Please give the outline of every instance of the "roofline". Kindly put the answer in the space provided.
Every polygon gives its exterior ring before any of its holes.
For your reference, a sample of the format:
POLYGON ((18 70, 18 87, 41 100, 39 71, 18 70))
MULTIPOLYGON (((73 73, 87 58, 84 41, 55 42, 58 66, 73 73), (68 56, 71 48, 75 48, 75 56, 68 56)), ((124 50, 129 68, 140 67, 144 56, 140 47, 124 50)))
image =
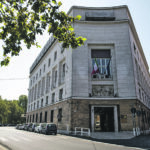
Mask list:
POLYGON ((137 44, 139 48, 139 52, 140 52, 144 62, 146 68, 150 76, 149 69, 149 67, 145 56, 144 53, 141 43, 139 39, 139 37, 134 24, 133 20, 131 16, 131 14, 128 8, 129 7, 126 7, 128 15, 129 15, 130 19, 129 24, 131 28, 131 32, 132 31, 136 41, 137 41, 136 44, 137 44))
POLYGON ((89 10, 88 9, 93 10, 100 9, 98 10, 103 10, 116 9, 124 8, 128 8, 128 6, 126 5, 115 6, 109 7, 91 7, 81 6, 77 6, 75 5, 71 7, 67 13, 67 14, 71 14, 70 13, 74 8, 79 9, 85 9, 89 10))

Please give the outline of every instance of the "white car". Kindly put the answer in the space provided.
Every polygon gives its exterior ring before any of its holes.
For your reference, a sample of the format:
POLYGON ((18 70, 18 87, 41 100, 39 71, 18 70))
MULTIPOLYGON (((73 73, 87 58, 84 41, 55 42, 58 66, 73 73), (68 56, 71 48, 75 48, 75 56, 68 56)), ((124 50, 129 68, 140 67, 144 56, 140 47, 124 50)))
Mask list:
POLYGON ((40 133, 41 133, 42 127, 45 123, 40 123, 38 127, 37 125, 35 128, 35 132, 40 133))

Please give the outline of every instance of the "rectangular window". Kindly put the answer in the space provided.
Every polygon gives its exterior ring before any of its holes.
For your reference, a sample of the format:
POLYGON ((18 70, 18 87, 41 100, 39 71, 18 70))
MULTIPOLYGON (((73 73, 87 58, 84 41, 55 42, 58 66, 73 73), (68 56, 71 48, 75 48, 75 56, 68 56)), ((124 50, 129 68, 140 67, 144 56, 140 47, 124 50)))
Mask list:
POLYGON ((41 96, 43 96, 45 91, 45 77, 43 77, 42 82, 42 83, 41 96))
POLYGON ((33 113, 32 122, 34 122, 34 115, 33 113))
POLYGON ((39 101, 37 101, 37 108, 39 108, 39 101))
POLYGON ((47 111, 45 111, 45 121, 47 124, 47 111))
POLYGON ((97 78, 101 79, 110 78, 112 77, 111 68, 111 59, 110 50, 93 50, 91 51, 92 63, 92 71, 91 69, 92 74, 92 78, 97 78))
POLYGON ((46 105, 48 105, 48 96, 46 96, 46 105))
POLYGON ((44 65, 43 72, 45 72, 46 67, 45 63, 44 65))
POLYGON ((58 117, 57 115, 58 121, 59 122, 63 121, 62 120, 62 109, 61 107, 58 111, 58 117))
POLYGON ((41 107, 43 107, 43 99, 41 99, 41 107))
POLYGON ((34 103, 34 111, 35 109, 36 103, 34 103))
POLYGON ((51 110, 51 113, 50 122, 53 122, 54 114, 54 110, 51 110))
POLYGON ((40 124, 42 121, 42 111, 40 114, 40 124))
POLYGON ((50 73, 47 74, 46 83, 46 93, 48 93, 50 89, 50 73))
POLYGON ((36 81, 38 78, 38 72, 36 75, 36 81))
POLYGON ((65 64, 63 64, 62 71, 62 77, 64 81, 65 75, 65 64))
POLYGON ((52 89, 55 88, 56 88, 57 84, 57 68, 54 68, 52 72, 52 89))
POLYGON ((54 55, 54 62, 57 58, 57 52, 55 52, 54 55))
POLYGON ((48 60, 48 67, 50 67, 51 61, 50 57, 48 60))
POLYGON ((63 98, 63 89, 60 89, 59 94, 59 100, 62 100, 63 98))
POLYGON ((55 85, 56 87, 57 79, 57 71, 55 71, 55 78, 54 83, 55 81, 55 85))
POLYGON ((40 71, 39 76, 41 76, 41 68, 40 71))
POLYGON ((30 123, 31 121, 31 114, 30 116, 30 123))
POLYGON ((36 122, 38 122, 38 112, 36 115, 36 122))
POLYGON ((56 102, 55 101, 55 93, 53 93, 52 96, 52 103, 56 102))

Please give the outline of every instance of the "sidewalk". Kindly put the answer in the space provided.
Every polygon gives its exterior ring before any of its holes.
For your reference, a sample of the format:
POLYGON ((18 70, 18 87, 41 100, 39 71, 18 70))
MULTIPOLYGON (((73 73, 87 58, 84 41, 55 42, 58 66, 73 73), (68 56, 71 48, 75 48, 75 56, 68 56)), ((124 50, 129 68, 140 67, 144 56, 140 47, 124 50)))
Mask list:
POLYGON ((132 138, 133 139, 113 139, 115 140, 111 139, 100 139, 102 140, 98 139, 94 139, 97 141, 107 143, 120 145, 132 147, 141 148, 148 150, 150 150, 150 135, 140 135, 140 136, 132 138))
POLYGON ((92 132, 91 134, 91 138, 98 139, 130 139, 136 137, 134 136, 132 131, 123 131, 121 132, 92 132))

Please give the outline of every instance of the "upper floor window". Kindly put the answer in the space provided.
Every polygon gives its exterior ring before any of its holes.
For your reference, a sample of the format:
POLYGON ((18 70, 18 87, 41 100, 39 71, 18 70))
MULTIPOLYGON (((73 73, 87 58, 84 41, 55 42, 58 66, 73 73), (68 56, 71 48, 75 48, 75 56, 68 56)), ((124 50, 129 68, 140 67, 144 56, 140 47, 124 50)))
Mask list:
POLYGON ((134 51, 136 54, 136 46, 133 42, 134 51))
POLYGON ((65 64, 66 63, 62 62, 60 64, 60 68, 59 75, 60 73, 59 78, 60 76, 59 80, 59 84, 60 84, 64 83, 65 79, 65 64))
POLYGON ((45 72, 46 67, 45 63, 44 65, 43 72, 45 72))
POLYGON ((55 101, 55 93, 53 93, 52 96, 52 103, 56 102, 55 101))
POLYGON ((48 67, 49 67, 51 63, 51 59, 49 57, 48 62, 48 67))
POLYGON ((34 103, 34 111, 35 109, 36 103, 34 103))
POLYGON ((40 71, 39 76, 41 76, 41 68, 40 71))
POLYGON ((52 72, 52 88, 56 88, 57 84, 57 68, 54 68, 52 72))
POLYGON ((41 107, 43 107, 43 99, 41 99, 41 107))
POLYGON ((54 55, 54 62, 57 58, 57 52, 55 52, 54 55))
POLYGON ((91 51, 92 63, 92 77, 95 78, 101 79, 110 78, 112 77, 111 68, 111 59, 110 50, 93 50, 91 51))
POLYGON ((39 101, 37 101, 37 108, 39 108, 39 101))
POLYGON ((48 73, 46 79, 46 93, 48 93, 50 89, 50 73, 48 73))
POLYGON ((35 81, 35 77, 33 77, 33 84, 35 81))
POLYGON ((38 72, 36 75, 36 81, 38 78, 38 72))
POLYGON ((48 103, 48 96, 46 96, 46 106, 48 103))
POLYGON ((63 99, 63 89, 60 89, 59 94, 59 100, 63 99))

